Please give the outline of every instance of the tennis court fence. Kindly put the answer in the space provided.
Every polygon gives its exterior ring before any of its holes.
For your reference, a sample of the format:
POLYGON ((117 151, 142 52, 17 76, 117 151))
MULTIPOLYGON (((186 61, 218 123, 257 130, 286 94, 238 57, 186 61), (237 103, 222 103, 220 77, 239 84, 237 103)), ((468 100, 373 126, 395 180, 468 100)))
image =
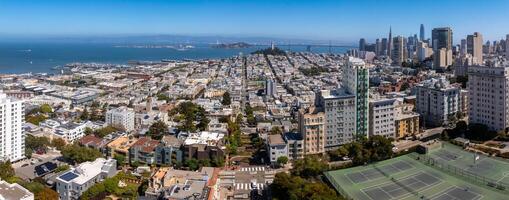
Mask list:
POLYGON ((437 160, 427 155, 410 154, 408 155, 425 164, 443 171, 451 173, 457 176, 467 180, 476 182, 482 185, 488 186, 509 194, 509 185, 487 177, 479 175, 463 169, 457 167, 437 160))
POLYGON ((330 173, 324 173, 324 174, 329 182, 331 183, 336 190, 340 193, 342 197, 348 200, 353 200, 346 192, 336 181, 333 176, 330 175, 330 173))

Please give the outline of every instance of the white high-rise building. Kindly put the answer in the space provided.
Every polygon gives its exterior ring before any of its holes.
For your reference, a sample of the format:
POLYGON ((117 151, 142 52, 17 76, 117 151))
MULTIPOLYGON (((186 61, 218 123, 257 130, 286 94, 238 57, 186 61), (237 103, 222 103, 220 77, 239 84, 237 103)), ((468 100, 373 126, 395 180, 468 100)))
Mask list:
POLYGON ((492 130, 503 130, 509 126, 509 67, 498 67, 476 66, 470 66, 468 69, 468 75, 469 79, 467 87, 468 87, 469 115, 469 123, 471 124, 476 123, 485 125, 492 130))
POLYGON ((377 135, 383 136, 387 138, 392 138, 396 139, 395 122, 395 103, 396 99, 379 99, 370 101, 369 126, 369 137, 377 135))
POLYGON ((482 50, 483 46, 483 39, 482 34, 478 33, 480 32, 475 32, 474 34, 470 35, 467 36, 467 53, 472 55, 473 56, 474 64, 482 65, 483 63, 483 54, 482 50))
POLYGON ((342 85, 345 89, 347 93, 355 96, 356 116, 356 124, 355 139, 368 136, 369 116, 369 71, 368 67, 363 60, 357 58, 349 57, 346 65, 343 69, 342 80, 342 85))
POLYGON ((23 101, 19 100, 9 97, 2 91, 0 91, 0 160, 9 160, 12 162, 14 162, 25 158, 25 135, 22 126, 24 122, 24 105, 23 101))
POLYGON ((128 108, 124 106, 107 111, 106 114, 105 118, 106 124, 110 125, 114 127, 122 129, 126 131, 130 131, 134 130, 135 126, 135 113, 133 109, 129 108, 128 108))
POLYGON ((318 106, 323 108, 325 115, 325 150, 331 150, 336 148, 343 144, 353 142, 356 131, 356 116, 355 95, 349 94, 342 88, 334 90, 321 90, 317 103, 318 106))
POLYGON ((434 78, 424 81, 416 87, 416 100, 417 100, 416 104, 417 112, 423 117, 425 121, 425 125, 438 126, 449 123, 451 117, 455 117, 459 110, 460 102, 460 89, 451 85, 445 77, 441 77, 439 80, 434 78))

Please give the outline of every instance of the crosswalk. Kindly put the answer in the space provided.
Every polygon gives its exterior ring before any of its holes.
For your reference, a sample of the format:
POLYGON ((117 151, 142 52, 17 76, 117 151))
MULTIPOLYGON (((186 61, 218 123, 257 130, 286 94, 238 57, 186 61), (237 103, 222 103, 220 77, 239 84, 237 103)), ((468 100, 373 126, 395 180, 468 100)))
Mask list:
MULTIPOLYGON (((234 185, 236 190, 253 190, 251 183, 235 183, 234 185)), ((257 187, 260 190, 262 190, 267 186, 263 183, 256 183, 257 187)))
POLYGON ((265 167, 261 166, 256 166, 258 167, 248 167, 240 168, 240 171, 247 172, 263 171, 265 171, 265 167))

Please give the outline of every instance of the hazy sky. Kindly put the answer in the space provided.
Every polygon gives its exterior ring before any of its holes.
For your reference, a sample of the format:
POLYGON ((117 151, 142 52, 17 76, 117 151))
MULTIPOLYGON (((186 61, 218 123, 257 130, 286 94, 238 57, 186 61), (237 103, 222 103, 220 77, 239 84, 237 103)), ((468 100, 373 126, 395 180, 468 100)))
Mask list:
POLYGON ((509 0, 428 0, 424 1, 408 0, 339 0, 332 1, 306 0, 279 1, 275 0, 215 0, 205 1, 187 0, 183 1, 177 0, 68 0, 0 0, 0 34, 9 35, 88 35, 121 34, 173 34, 251 36, 272 36, 292 38, 350 41, 356 41, 361 37, 367 38, 369 42, 378 37, 386 37, 390 25, 392 25, 394 35, 408 36, 419 32, 419 24, 424 23, 426 30, 426 37, 430 37, 432 27, 451 26, 453 29, 455 42, 475 31, 481 32, 486 40, 500 39, 509 33, 509 0))

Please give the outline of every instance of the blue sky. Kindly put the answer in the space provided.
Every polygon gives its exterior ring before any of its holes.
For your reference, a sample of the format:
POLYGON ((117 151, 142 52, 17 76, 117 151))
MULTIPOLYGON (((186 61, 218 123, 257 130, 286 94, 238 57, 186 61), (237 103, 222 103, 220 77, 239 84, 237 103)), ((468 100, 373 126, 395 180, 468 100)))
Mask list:
POLYGON ((233 0, 229 1, 221 0, 200 1, 196 0, 168 0, 162 1, 148 0, 42 0, 0 0, 0 34, 9 35, 100 35, 123 34, 174 34, 197 35, 256 36, 346 41, 357 41, 361 36, 371 41, 378 37, 386 37, 390 24, 393 29, 393 35, 407 36, 418 32, 421 22, 425 25, 427 38, 433 27, 452 26, 455 42, 476 30, 481 32, 486 40, 500 39, 509 33, 509 0, 428 0, 424 1, 404 0, 337 0, 333 1, 323 0, 278 0, 233 0))

